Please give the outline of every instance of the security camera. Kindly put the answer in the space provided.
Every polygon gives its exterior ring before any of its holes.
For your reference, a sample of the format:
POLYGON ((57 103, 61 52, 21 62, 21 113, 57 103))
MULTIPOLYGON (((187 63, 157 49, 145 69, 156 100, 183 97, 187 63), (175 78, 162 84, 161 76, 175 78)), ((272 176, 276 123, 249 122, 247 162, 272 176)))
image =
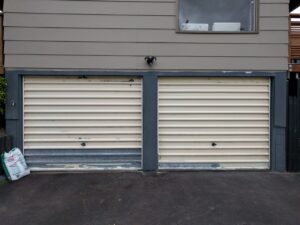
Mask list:
POLYGON ((155 62, 157 59, 155 56, 146 56, 144 59, 149 66, 152 66, 155 62))

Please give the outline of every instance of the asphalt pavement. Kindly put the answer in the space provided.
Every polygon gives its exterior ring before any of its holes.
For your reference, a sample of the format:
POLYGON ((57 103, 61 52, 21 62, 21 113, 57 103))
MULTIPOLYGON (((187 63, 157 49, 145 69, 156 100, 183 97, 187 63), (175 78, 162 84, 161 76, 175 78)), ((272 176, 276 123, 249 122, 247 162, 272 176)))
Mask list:
POLYGON ((33 174, 16 182, 0 186, 0 224, 7 225, 300 225, 300 173, 246 172, 202 172, 134 173, 80 173, 58 174, 33 174))

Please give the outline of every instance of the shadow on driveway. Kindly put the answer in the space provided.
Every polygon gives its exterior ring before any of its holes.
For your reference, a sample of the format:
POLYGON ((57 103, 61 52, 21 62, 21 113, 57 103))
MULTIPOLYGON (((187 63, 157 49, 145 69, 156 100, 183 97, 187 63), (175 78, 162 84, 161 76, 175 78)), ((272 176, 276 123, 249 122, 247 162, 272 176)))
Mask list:
POLYGON ((260 172, 173 172, 171 173, 90 173, 68 174, 33 174, 19 181, 0 187, 0 223, 4 225, 131 225, 300 225, 300 174, 260 172))

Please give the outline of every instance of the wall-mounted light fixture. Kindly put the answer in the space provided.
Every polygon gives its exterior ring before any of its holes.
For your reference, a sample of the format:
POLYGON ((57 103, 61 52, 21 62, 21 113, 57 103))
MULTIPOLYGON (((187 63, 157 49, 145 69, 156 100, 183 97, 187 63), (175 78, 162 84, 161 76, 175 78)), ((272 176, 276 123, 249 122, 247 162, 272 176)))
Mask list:
POLYGON ((149 66, 152 66, 157 60, 158 59, 154 56, 146 56, 144 59, 149 66))

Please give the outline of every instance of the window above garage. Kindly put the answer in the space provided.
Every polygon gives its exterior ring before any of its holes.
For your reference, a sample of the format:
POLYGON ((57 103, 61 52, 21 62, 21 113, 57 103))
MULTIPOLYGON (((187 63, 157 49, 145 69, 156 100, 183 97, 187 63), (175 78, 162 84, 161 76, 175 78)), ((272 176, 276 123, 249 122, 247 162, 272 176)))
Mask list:
POLYGON ((178 0, 178 12, 177 16, 178 24, 177 31, 187 33, 257 33, 257 23, 258 5, 257 0, 178 0))

